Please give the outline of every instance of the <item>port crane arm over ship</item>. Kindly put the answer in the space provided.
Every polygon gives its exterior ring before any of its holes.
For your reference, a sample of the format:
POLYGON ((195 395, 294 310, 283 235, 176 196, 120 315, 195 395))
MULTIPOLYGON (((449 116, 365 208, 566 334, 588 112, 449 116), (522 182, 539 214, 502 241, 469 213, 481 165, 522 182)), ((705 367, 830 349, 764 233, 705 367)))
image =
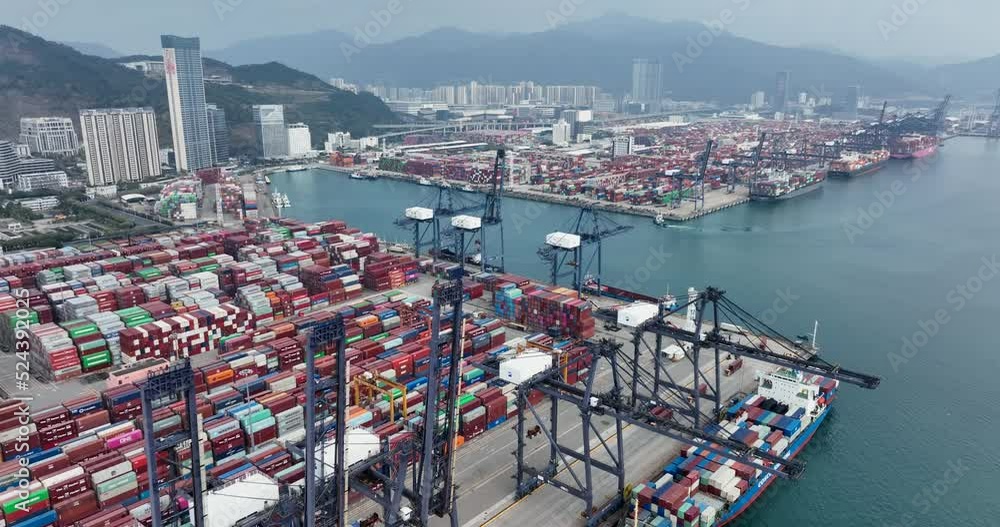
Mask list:
MULTIPOLYGON (((625 426, 646 430, 748 465, 775 476, 796 479, 804 469, 804 461, 776 456, 736 440, 726 431, 705 427, 701 412, 702 398, 713 405, 717 416, 721 410, 721 361, 726 352, 868 388, 878 387, 880 378, 840 367, 814 356, 815 351, 784 337, 725 297, 724 291, 710 287, 703 292, 691 292, 687 303, 668 311, 661 304, 659 314, 638 325, 633 332, 634 355, 625 350, 621 341, 606 338, 584 342, 586 352, 519 383, 516 403, 521 410, 515 428, 517 432, 517 497, 524 497, 545 482, 581 500, 588 527, 599 525, 624 504, 626 450, 622 438, 625 426), (663 352, 643 344, 648 334, 665 336, 691 345, 684 354, 694 367, 694 389, 676 383, 661 359, 663 352), (526 419, 534 416, 540 432, 551 444, 548 464, 538 469, 526 463, 526 419), (565 431, 560 429, 558 417, 560 403, 579 409, 583 448, 572 448, 563 444, 565 431), (614 477, 619 485, 617 497, 605 504, 595 504, 594 470, 614 477), (550 401, 551 416, 546 420, 527 396, 538 392, 550 401), (752 330, 767 332, 758 347, 739 325, 735 331, 724 320, 740 321, 752 330), (666 317, 688 308, 688 327, 681 329, 668 322, 666 317), (614 419, 614 431, 602 433, 592 420, 597 416, 614 419), (574 361, 588 373, 574 384, 563 372, 571 371, 574 361), (594 385, 599 371, 611 375, 611 387, 594 385), (705 365, 711 370, 714 362, 715 381, 702 370, 705 365), (600 452, 602 459, 596 459, 592 452, 600 452), (749 344, 736 341, 742 336, 749 344)), ((594 312, 596 318, 610 321, 618 314, 612 310, 594 312)), ((479 366, 489 371, 490 363, 479 366)))

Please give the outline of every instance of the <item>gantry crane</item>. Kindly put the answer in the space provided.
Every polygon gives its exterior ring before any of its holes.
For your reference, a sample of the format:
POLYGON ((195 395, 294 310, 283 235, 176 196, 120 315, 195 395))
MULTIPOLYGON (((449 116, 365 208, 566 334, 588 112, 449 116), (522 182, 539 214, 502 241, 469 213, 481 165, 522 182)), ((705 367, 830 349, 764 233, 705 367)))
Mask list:
POLYGON ((497 150, 491 181, 490 189, 486 197, 480 237, 480 245, 481 263, 483 271, 504 273, 505 268, 504 251, 505 253, 502 207, 504 184, 508 171, 505 149, 501 148, 497 150), (487 242, 491 231, 497 231, 497 238, 499 245, 499 250, 495 256, 489 252, 487 242))
POLYGON ((435 196, 420 206, 413 207, 406 209, 403 216, 394 221, 396 225, 405 228, 413 228, 414 251, 417 258, 421 256, 423 247, 430 243, 431 247, 430 254, 435 260, 446 254, 442 252, 442 232, 441 221, 454 216, 481 209, 484 204, 469 200, 455 193, 454 189, 450 186, 439 186, 435 196))
POLYGON ((603 240, 632 230, 634 226, 619 224, 592 207, 581 207, 575 220, 567 232, 550 233, 546 238, 546 243, 537 251, 542 260, 551 264, 550 280, 553 285, 558 285, 560 277, 572 277, 572 287, 581 294, 589 280, 595 281, 597 291, 601 290, 603 240), (591 269, 595 264, 597 269, 592 273, 591 269), (570 267, 570 271, 565 271, 564 267, 570 267))
POLYGON ((994 107, 990 117, 986 135, 990 138, 1000 138, 1000 89, 998 89, 996 93, 994 107))
POLYGON ((671 202, 671 207, 677 207, 686 199, 694 202, 695 206, 695 210, 704 209, 705 183, 706 172, 710 162, 713 149, 715 145, 714 140, 709 139, 705 149, 697 158, 697 172, 693 174, 675 174, 671 176, 675 181, 677 186, 677 190, 674 198, 671 202), (683 184, 685 180, 693 180, 694 184, 691 188, 694 193, 688 196, 683 184))
MULTIPOLYGON (((805 461, 787 459, 734 440, 723 428, 708 426, 708 419, 723 409, 721 362, 726 354, 750 358, 780 367, 818 375, 873 390, 881 383, 878 377, 846 369, 817 355, 817 350, 784 337, 727 298, 724 291, 710 287, 703 292, 694 292, 685 303, 642 322, 633 330, 631 351, 620 341, 608 338, 594 339, 582 343, 584 350, 573 357, 520 383, 516 389, 518 409, 516 463, 516 497, 524 497, 545 483, 580 499, 587 526, 599 525, 624 504, 627 450, 623 441, 623 429, 633 427, 707 450, 717 457, 743 462, 773 477, 797 479, 805 468, 805 461), (651 348, 646 336, 657 335, 686 345, 685 360, 693 366, 692 382, 673 377, 661 350, 651 348), (550 445, 548 462, 537 468, 528 463, 527 436, 540 433, 550 445), (597 470, 615 478, 618 493, 610 493, 608 487, 596 488, 593 473, 597 470), (690 309, 694 318, 691 327, 679 327, 669 322, 668 316, 690 309), (559 405, 573 407, 574 427, 560 428, 559 405), (568 381, 561 372, 575 366, 586 372, 575 384, 568 381), (528 395, 540 392, 550 405, 543 413, 528 395), (582 446, 567 442, 572 432, 582 434, 582 446), (529 433, 524 419, 534 417, 538 429, 529 433), (610 494, 615 496, 606 503, 594 501, 610 494), (708 374, 702 368, 704 359, 708 359, 708 374)), ((596 310, 594 316, 600 320, 617 320, 616 310, 596 310)), ((486 371, 497 372, 494 362, 476 365, 486 371)))

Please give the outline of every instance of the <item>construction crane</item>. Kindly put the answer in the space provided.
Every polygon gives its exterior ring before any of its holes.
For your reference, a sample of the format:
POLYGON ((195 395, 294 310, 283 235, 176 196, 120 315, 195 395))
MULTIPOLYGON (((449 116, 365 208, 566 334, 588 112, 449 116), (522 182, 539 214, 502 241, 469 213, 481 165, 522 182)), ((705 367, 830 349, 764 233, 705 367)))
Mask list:
POLYGON ((997 89, 993 111, 990 117, 986 136, 995 139, 1000 138, 1000 89, 997 89))
POLYGON ((582 207, 567 232, 555 232, 546 236, 546 243, 537 251, 542 260, 551 264, 551 284, 558 285, 560 278, 572 277, 571 285, 581 295, 588 283, 593 280, 598 295, 601 287, 603 240, 632 230, 634 226, 618 224, 596 209, 588 207, 582 207), (592 274, 591 270, 593 266, 597 266, 592 274))
POLYGON ((486 196, 480 236, 480 250, 482 270, 486 272, 496 272, 501 273, 505 272, 504 248, 504 235, 502 209, 502 202, 504 182, 507 176, 507 168, 506 151, 502 148, 497 150, 491 181, 490 189, 486 196), (499 250, 495 256, 489 252, 487 242, 491 231, 496 231, 499 246, 499 250))

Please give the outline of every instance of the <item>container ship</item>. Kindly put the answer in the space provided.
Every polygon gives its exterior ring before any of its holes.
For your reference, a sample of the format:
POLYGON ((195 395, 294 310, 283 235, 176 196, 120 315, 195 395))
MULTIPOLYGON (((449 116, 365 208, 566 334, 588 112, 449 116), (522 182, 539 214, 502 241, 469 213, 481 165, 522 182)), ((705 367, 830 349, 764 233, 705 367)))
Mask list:
POLYGON ((835 161, 831 162, 828 172, 828 177, 843 177, 847 178, 874 173, 884 167, 890 158, 890 152, 886 150, 878 150, 870 153, 850 153, 835 161))
POLYGON ((939 144, 939 139, 934 136, 915 134, 899 136, 892 140, 890 144, 891 157, 894 159, 917 159, 926 157, 932 155, 937 151, 939 144))
POLYGON ((589 294, 612 298, 629 302, 644 302, 654 304, 665 302, 668 308, 676 306, 676 299, 671 295, 667 295, 663 298, 659 298, 633 291, 604 284, 599 284, 593 276, 589 276, 584 279, 583 291, 589 294))
POLYGON ((751 187, 750 198, 755 201, 776 201, 790 199, 821 189, 826 177, 826 171, 813 168, 793 171, 777 171, 770 173, 765 173, 765 178, 754 182, 751 187))
MULTIPOLYGON (((696 446, 685 447, 651 482, 633 487, 626 515, 620 526, 653 527, 671 525, 698 525, 702 527, 721 527, 734 521, 747 511, 775 480, 776 476, 696 446)), ((759 376, 757 392, 737 401, 729 407, 723 419, 707 427, 705 431, 760 449, 787 460, 794 459, 810 441, 829 413, 839 385, 838 381, 789 369, 779 369, 759 376)))

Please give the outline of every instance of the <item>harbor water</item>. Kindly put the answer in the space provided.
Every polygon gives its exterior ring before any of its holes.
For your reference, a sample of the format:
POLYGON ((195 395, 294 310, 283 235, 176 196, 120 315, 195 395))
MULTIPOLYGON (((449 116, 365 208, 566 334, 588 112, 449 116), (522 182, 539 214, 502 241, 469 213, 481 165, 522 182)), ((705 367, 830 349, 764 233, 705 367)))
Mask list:
MULTIPOLYGON (((829 180, 822 191, 779 203, 750 203, 675 226, 657 227, 647 218, 608 214, 609 220, 635 228, 604 243, 604 282, 653 294, 682 294, 687 288, 711 285, 727 290, 728 296, 789 336, 811 331, 814 319, 820 320, 819 342, 828 361, 884 377, 877 391, 845 386, 829 419, 800 457, 807 465, 801 481, 778 481, 739 522, 739 526, 849 526, 996 525, 1000 499, 995 489, 1000 477, 998 406, 1000 399, 1000 354, 992 341, 994 325, 1000 318, 1000 176, 1000 143, 964 137, 948 141, 936 156, 915 163, 894 161, 878 173, 846 180, 829 180)), ((273 175, 273 186, 289 196, 293 206, 284 215, 306 220, 337 218, 397 241, 411 242, 413 234, 393 224, 407 207, 429 204, 438 189, 389 180, 359 181, 325 169, 273 175)), ((549 269, 535 254, 547 233, 568 228, 578 211, 569 207, 509 199, 504 201, 507 271, 545 280, 549 269)), ((465 193, 463 199, 482 199, 465 193)))

